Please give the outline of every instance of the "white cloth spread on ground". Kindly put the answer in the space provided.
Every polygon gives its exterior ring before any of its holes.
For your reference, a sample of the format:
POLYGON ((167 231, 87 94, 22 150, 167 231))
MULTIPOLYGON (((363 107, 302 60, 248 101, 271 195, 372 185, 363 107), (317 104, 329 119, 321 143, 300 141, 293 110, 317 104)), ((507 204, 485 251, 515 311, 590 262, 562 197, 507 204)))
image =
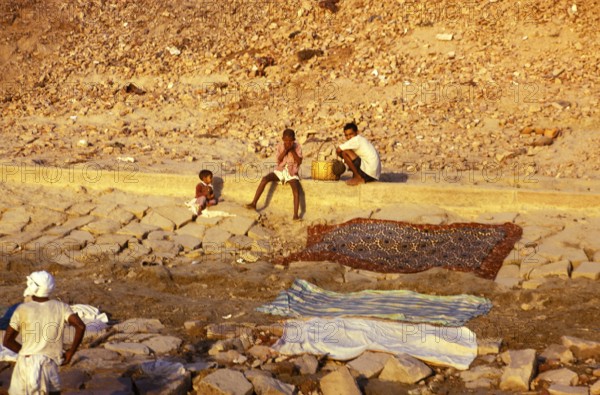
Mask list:
MULTIPOLYGON (((206 218, 221 217, 232 217, 236 215, 224 211, 216 210, 212 210, 207 208, 202 211, 201 216, 206 218)), ((195 215, 199 215, 198 205, 196 203, 196 197, 187 201, 183 204, 195 215)))
POLYGON ((103 330, 107 328, 109 320, 106 313, 100 313, 100 310, 94 306, 82 304, 71 305, 71 309, 79 316, 86 326, 86 336, 91 332, 98 332, 103 330))
POLYGON ((434 365, 447 366, 462 370, 466 370, 477 355, 477 346, 476 335, 466 327, 438 327, 426 324, 418 324, 391 322, 363 319, 348 319, 338 318, 328 319, 314 318, 307 321, 291 320, 285 323, 283 336, 271 347, 284 355, 298 355, 306 353, 317 355, 326 355, 330 358, 343 361, 353 359, 368 350, 399 354, 404 353, 434 365))
POLYGON ((44 355, 19 355, 11 379, 9 391, 9 395, 34 395, 47 394, 50 392, 60 391, 60 381, 57 364, 50 358, 44 355))
POLYGON ((379 155, 377 151, 369 141, 361 135, 357 135, 338 146, 343 150, 353 150, 357 156, 361 158, 361 162, 360 169, 368 175, 378 180, 380 178, 381 170, 381 163, 379 155))

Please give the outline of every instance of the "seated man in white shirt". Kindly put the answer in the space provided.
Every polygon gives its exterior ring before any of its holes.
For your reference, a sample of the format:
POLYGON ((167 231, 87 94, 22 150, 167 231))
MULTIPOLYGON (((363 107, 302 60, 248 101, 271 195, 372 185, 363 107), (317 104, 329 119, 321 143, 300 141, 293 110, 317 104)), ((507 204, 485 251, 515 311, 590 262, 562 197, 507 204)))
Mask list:
POLYGON ((352 178, 346 182, 349 185, 357 185, 378 180, 381 173, 381 163, 378 152, 372 144, 365 138, 358 134, 358 129, 356 124, 352 122, 344 125, 344 134, 347 141, 341 144, 336 150, 337 153, 344 161, 353 174, 352 178))

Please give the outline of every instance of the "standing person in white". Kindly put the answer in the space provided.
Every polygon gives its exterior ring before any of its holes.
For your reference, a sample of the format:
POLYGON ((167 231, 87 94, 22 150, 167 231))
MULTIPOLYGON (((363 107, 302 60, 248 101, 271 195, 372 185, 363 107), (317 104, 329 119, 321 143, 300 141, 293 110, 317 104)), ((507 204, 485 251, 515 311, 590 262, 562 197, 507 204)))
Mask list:
POLYGON ((23 296, 32 296, 32 301, 18 306, 11 318, 3 340, 3 346, 19 354, 12 376, 8 395, 60 394, 60 382, 58 366, 70 363, 73 356, 82 341, 85 331, 85 325, 78 315, 73 312, 68 304, 48 299, 55 287, 54 277, 45 271, 33 272, 27 279, 27 287, 23 296), (70 349, 63 354, 63 332, 67 323, 75 328, 75 336, 70 349), (15 340, 21 332, 22 345, 15 340))
POLYGON ((357 185, 378 180, 381 173, 381 163, 379 155, 374 146, 364 137, 358 134, 358 129, 356 124, 352 122, 344 125, 344 134, 347 141, 341 144, 336 150, 337 154, 343 159, 345 163, 352 172, 354 176, 349 180, 345 182, 349 185, 357 185))

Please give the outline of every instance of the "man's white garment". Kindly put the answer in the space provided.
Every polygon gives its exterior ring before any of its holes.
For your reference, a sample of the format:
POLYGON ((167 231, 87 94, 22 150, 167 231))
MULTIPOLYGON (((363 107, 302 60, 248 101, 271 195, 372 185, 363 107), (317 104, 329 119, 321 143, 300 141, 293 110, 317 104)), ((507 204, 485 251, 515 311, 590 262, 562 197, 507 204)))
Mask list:
POLYGON ((369 141, 361 135, 356 135, 339 146, 341 150, 353 150, 357 156, 361 158, 361 163, 360 168, 363 172, 377 180, 380 178, 381 170, 381 165, 380 158, 377 151, 369 141))
POLYGON ((13 374, 9 391, 9 395, 33 394, 29 387, 36 382, 40 389, 47 388, 51 391, 59 391, 58 368, 62 362, 63 346, 63 334, 66 323, 73 312, 69 305, 56 300, 50 300, 43 302, 30 302, 19 305, 10 320, 10 326, 21 334, 22 345, 13 374))

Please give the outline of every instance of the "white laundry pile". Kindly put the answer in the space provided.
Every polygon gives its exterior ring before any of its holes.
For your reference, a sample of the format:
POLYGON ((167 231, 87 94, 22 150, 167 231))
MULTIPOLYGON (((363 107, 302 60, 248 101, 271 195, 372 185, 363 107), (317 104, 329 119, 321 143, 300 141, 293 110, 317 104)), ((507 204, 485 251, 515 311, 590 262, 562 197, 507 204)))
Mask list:
POLYGON ((271 347, 283 355, 298 355, 306 353, 317 355, 328 355, 329 358, 343 361, 355 358, 367 351, 377 351, 398 354, 404 353, 434 365, 453 367, 462 370, 467 369, 477 355, 477 346, 476 335, 466 327, 439 327, 426 324, 416 324, 352 318, 313 318, 306 321, 298 320, 290 320, 285 323, 283 336, 271 347))
MULTIPOLYGON (((208 207, 201 212, 202 217, 210 218, 217 217, 230 217, 236 215, 223 211, 217 210, 213 210, 208 207)), ((199 214, 198 206, 196 202, 196 197, 187 201, 183 204, 195 215, 199 214)))

